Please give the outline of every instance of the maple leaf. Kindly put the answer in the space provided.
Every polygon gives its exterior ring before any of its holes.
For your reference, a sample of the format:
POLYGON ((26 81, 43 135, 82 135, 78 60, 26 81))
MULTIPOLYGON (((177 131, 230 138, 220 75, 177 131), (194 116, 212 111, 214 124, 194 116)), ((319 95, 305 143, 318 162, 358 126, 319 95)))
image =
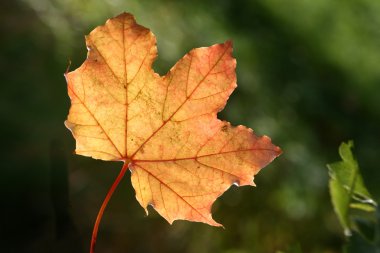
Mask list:
POLYGON ((207 47, 193 49, 181 59, 174 66, 165 76, 161 77, 152 70, 152 64, 157 55, 156 38, 150 30, 137 24, 131 14, 123 13, 93 30, 86 38, 86 44, 89 52, 86 61, 76 70, 65 74, 71 106, 66 125, 71 130, 76 142, 76 154, 87 156, 108 161, 124 161, 124 166, 102 205, 94 230, 93 239, 96 235, 100 218, 109 199, 127 169, 131 170, 131 179, 138 201, 145 210, 149 204, 170 223, 179 219, 201 222, 216 226, 222 226, 211 218, 211 207, 214 201, 233 184, 240 185, 254 185, 253 178, 259 171, 281 153, 280 148, 276 147, 267 136, 257 137, 251 129, 241 126, 233 127, 227 122, 217 119, 217 113, 224 108, 227 100, 236 86, 235 60, 232 56, 232 43, 228 42, 207 47))

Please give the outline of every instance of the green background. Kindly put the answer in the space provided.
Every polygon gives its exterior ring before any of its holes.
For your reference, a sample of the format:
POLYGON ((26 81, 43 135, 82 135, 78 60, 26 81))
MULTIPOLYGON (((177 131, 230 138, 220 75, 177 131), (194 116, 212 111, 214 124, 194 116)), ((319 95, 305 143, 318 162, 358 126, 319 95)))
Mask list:
POLYGON ((219 116, 235 125, 242 124, 254 129, 258 135, 268 135, 285 152, 254 179, 258 187, 233 187, 215 202, 213 208, 214 218, 224 225, 225 229, 211 227, 204 224, 177 221, 171 226, 152 209, 147 217, 135 198, 128 173, 111 200, 101 223, 97 246, 97 253, 119 252, 138 253, 162 252, 204 253, 208 252, 237 253, 258 253, 275 252, 299 243, 304 252, 341 252, 344 236, 330 203, 328 188, 328 174, 325 164, 339 159, 337 149, 342 141, 353 139, 364 180, 376 201, 380 198, 380 172, 378 164, 380 131, 380 1, 368 0, 206 0, 181 1, 71 0, 21 0, 0 2, 0 57, 1 169, 1 252, 88 252, 92 227, 101 202, 121 167, 121 163, 104 162, 74 155, 74 140, 63 124, 68 114, 69 100, 63 75, 71 59, 71 70, 79 67, 87 55, 83 36, 108 19, 125 11, 134 14, 139 23, 151 29, 157 37, 159 54, 154 66, 157 72, 164 75, 176 61, 193 48, 233 40, 237 66, 238 87, 219 116))

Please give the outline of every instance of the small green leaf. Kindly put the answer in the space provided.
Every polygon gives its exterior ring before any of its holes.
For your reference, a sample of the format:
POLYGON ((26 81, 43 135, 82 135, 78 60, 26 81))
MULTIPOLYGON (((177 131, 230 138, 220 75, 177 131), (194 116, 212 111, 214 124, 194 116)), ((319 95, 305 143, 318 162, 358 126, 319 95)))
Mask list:
POLYGON ((343 187, 338 180, 332 178, 331 180, 330 178, 329 186, 331 198, 335 213, 336 213, 346 235, 350 235, 350 227, 348 215, 348 208, 350 200, 349 196, 346 191, 343 187))
POLYGON ((339 153, 343 161, 336 162, 328 165, 330 172, 331 177, 336 178, 347 191, 351 191, 354 194, 358 196, 358 200, 365 202, 373 202, 372 198, 364 184, 362 177, 359 170, 358 164, 353 155, 351 150, 353 147, 353 142, 349 141, 348 143, 342 143, 339 148, 339 153))
POLYGON ((364 184, 363 178, 362 178, 358 164, 352 153, 351 149, 353 148, 353 141, 348 141, 350 142, 340 144, 339 153, 343 161, 341 161, 326 165, 328 166, 330 178, 329 185, 331 198, 334 209, 342 226, 344 229, 346 236, 351 235, 351 230, 355 228, 358 229, 358 226, 354 226, 355 224, 351 224, 353 219, 350 210, 359 210, 367 212, 373 212, 376 210, 377 204, 372 198, 364 184))
POLYGON ((368 212, 372 212, 376 211, 376 207, 372 205, 368 205, 367 203, 350 203, 349 207, 355 209, 357 209, 368 212))

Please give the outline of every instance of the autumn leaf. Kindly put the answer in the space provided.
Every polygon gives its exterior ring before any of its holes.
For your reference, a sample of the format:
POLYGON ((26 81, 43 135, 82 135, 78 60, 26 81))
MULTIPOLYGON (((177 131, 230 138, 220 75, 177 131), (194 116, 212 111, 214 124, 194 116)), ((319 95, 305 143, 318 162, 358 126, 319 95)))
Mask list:
POLYGON ((131 178, 138 202, 146 211, 149 204, 170 223, 179 219, 201 222, 216 226, 222 226, 211 217, 211 207, 214 201, 233 184, 240 185, 254 185, 253 178, 259 171, 281 153, 280 148, 276 147, 267 136, 257 137, 251 129, 241 126, 233 127, 227 122, 217 119, 217 113, 223 109, 229 96, 236 87, 235 60, 232 56, 232 43, 228 42, 207 47, 193 49, 181 59, 174 66, 165 76, 161 77, 153 71, 152 64, 157 55, 156 38, 150 30, 137 24, 131 14, 123 13, 93 30, 86 38, 86 44, 89 52, 86 60, 78 69, 65 74, 71 106, 66 125, 71 130, 76 141, 76 154, 87 156, 107 161, 123 161, 124 165, 120 174, 110 191, 100 212, 100 217, 113 191, 128 168, 131 172, 131 178))

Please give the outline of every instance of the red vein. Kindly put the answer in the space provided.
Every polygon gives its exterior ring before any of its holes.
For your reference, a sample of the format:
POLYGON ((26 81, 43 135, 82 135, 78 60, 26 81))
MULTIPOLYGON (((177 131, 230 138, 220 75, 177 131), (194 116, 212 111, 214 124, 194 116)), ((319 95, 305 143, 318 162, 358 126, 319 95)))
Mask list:
MULTIPOLYGON (((122 84, 121 80, 117 77, 115 73, 112 69, 107 62, 105 58, 95 44, 95 43, 92 42, 92 47, 93 45, 94 50, 96 50, 101 58, 103 59, 104 63, 104 65, 108 68, 112 75, 120 85, 122 84)), ((111 97, 117 102, 121 104, 125 104, 124 103, 119 101, 109 90, 103 82, 98 82, 102 84, 102 86, 111 97)), ((83 81, 82 82, 83 90, 85 90, 84 88, 83 81)), ((94 76, 95 79, 96 77, 96 75, 92 75, 94 76)), ((85 63, 88 64, 90 63, 85 63)))
POLYGON ((105 199, 104 199, 100 209, 97 216, 96 221, 94 225, 91 241, 90 249, 90 253, 94 253, 95 251, 95 246, 99 227, 104 211, 107 206, 107 205, 115 190, 124 176, 124 175, 128 168, 128 164, 126 163, 125 162, 119 174, 113 183, 111 187, 106 195, 105 199))
MULTIPOLYGON (((113 35, 113 32, 112 34, 109 28, 109 25, 106 24, 104 27, 105 27, 107 31, 106 31, 112 40, 114 40, 117 45, 121 48, 122 48, 122 46, 119 42, 113 35)), ((123 21, 123 25, 124 27, 124 23, 123 21)))
POLYGON ((199 179, 201 178, 197 175, 195 173, 184 166, 180 164, 176 161, 173 161, 173 163, 186 171, 191 174, 195 177, 196 177, 199 179))
MULTIPOLYGON (((146 59, 150 52, 150 49, 154 46, 150 47, 143 59, 139 67, 139 69, 138 69, 133 77, 130 82, 127 83, 132 83, 140 71, 146 59)), ((149 34, 149 31, 148 31, 145 33, 139 34, 138 37, 130 44, 132 45, 136 44, 136 42, 139 38, 148 34, 149 34)))
POLYGON ((230 138, 225 142, 221 148, 220 147, 219 153, 223 151, 222 150, 238 135, 242 130, 239 130, 239 129, 234 133, 232 134, 231 138, 230 138))
POLYGON ((162 187, 163 184, 160 184, 160 193, 163 204, 166 214, 170 221, 171 219, 171 217, 170 219, 169 214, 166 207, 165 200, 163 196, 162 187))
MULTIPOLYGON (((215 194, 220 194, 220 191, 216 191, 212 192, 209 192, 200 194, 190 195, 185 195, 181 197, 185 198, 192 198, 203 197, 215 194)), ((203 207, 202 209, 203 209, 207 207, 203 207)))
MULTIPOLYGON (((127 156, 128 148, 127 146, 128 142, 128 107, 130 103, 129 101, 128 103, 128 87, 130 83, 132 83, 135 78, 141 69, 142 66, 146 59, 149 52, 146 54, 134 77, 132 78, 130 82, 128 82, 126 57, 125 53, 126 49, 125 40, 125 20, 123 23, 122 39, 123 43, 124 71, 124 81, 125 93, 126 101, 125 105, 126 105, 125 111, 126 109, 125 116, 125 156, 127 156)), ((134 45, 138 39, 142 36, 148 34, 146 33, 142 33, 137 36, 137 38, 128 46, 134 45)), ((129 29, 135 25, 135 24, 128 28, 129 29)))
POLYGON ((184 202, 193 210, 201 216, 205 221, 209 221, 210 220, 201 213, 193 206, 188 202, 172 188, 164 182, 162 181, 149 171, 141 166, 137 164, 134 164, 143 170, 158 181, 161 184, 171 191, 176 195, 184 202))
POLYGON ((200 146, 198 150, 197 151, 195 156, 198 156, 199 153, 209 142, 215 138, 215 137, 219 132, 217 129, 212 135, 208 137, 206 141, 202 144, 200 146))
MULTIPOLYGON (((125 152, 125 156, 127 156, 127 152, 128 134, 128 92, 127 75, 127 71, 125 51, 125 27, 125 20, 123 20, 122 27, 122 33, 123 53, 124 73, 124 83, 123 83, 125 90, 125 102, 126 100, 125 107, 125 135, 124 142, 125 152)), ((132 24, 131 28, 133 26, 132 24)))
POLYGON ((198 98, 192 98, 193 101, 205 99, 211 97, 218 95, 222 93, 226 93, 229 89, 228 89, 221 91, 210 95, 198 98))
POLYGON ((141 198, 143 204, 145 204, 145 203, 141 189, 140 176, 138 172, 138 170, 136 171, 137 177, 138 185, 141 198))
POLYGON ((165 159, 159 160, 155 159, 149 160, 148 159, 144 160, 135 159, 133 160, 135 163, 140 162, 169 162, 185 160, 194 160, 198 158, 208 157, 210 156, 221 155, 229 153, 241 152, 256 151, 266 151, 277 152, 277 151, 272 149, 258 148, 253 148, 249 149, 246 149, 229 151, 217 153, 210 154, 198 156, 182 158, 165 159))
MULTIPOLYGON (((136 77, 139 73, 150 52, 151 47, 147 52, 143 59, 141 65, 140 63, 139 69, 136 71, 135 75, 128 84, 132 83, 136 77)), ((128 103, 131 104, 132 104, 142 92, 143 88, 144 89, 146 85, 146 83, 144 83, 143 87, 139 90, 135 97, 128 103)))
POLYGON ((199 81, 199 82, 189 96, 187 96, 183 103, 177 108, 167 120, 163 121, 163 124, 150 135, 140 146, 131 156, 131 159, 134 159, 133 158, 144 145, 154 136, 168 123, 171 119, 182 107, 189 99, 192 95, 198 88, 203 81, 207 78, 208 75, 212 70, 219 62, 223 57, 227 51, 228 49, 228 47, 227 46, 224 52, 223 52, 219 58, 208 72, 203 78, 203 79, 199 81))
POLYGON ((105 64, 110 71, 111 73, 117 81, 121 84, 122 84, 122 82, 113 70, 109 65, 106 60, 104 56, 102 54, 98 48, 95 43, 92 43, 92 45, 94 48, 96 50, 103 60, 105 64))
MULTIPOLYGON (((76 126, 91 127, 97 127, 100 125, 94 125, 86 124, 74 123, 67 120, 69 124, 72 124, 76 126)), ((77 103, 82 105, 84 103, 77 103)))
POLYGON ((183 140, 185 140, 182 145, 176 152, 175 156, 176 158, 179 153, 180 152, 181 152, 188 142, 190 135, 191 135, 189 131, 186 138, 186 141, 183 137, 183 140))
POLYGON ((116 156, 115 155, 108 152, 93 150, 75 150, 75 153, 79 154, 80 153, 100 153, 112 156, 116 159, 120 159, 120 157, 116 156))
POLYGON ((203 163, 197 160, 195 160, 195 161, 203 166, 208 167, 208 168, 220 171, 223 173, 225 173, 231 175, 231 176, 239 178, 239 179, 243 177, 236 175, 224 170, 220 169, 221 168, 211 166, 203 163))
POLYGON ((115 144, 109 136, 105 130, 101 125, 95 116, 89 109, 86 105, 79 97, 72 88, 71 85, 68 85, 68 90, 69 88, 72 93, 72 94, 76 96, 78 99, 83 105, 96 122, 101 129, 104 133, 109 141, 114 147, 117 152, 119 153, 120 157, 124 157, 123 156, 115 144))
MULTIPOLYGON (((188 95, 188 87, 190 72, 193 59, 193 55, 191 53, 190 55, 190 60, 189 67, 187 73, 187 78, 185 88, 185 93, 187 97, 188 95)), ((211 71, 212 70, 208 71, 211 72, 211 71)))
POLYGON ((103 140, 107 140, 107 138, 104 138, 96 136, 92 136, 79 134, 75 134, 76 137, 92 138, 94 139, 103 140))
POLYGON ((169 87, 173 79, 175 73, 177 69, 174 69, 172 74, 169 76, 171 77, 166 87, 165 99, 164 100, 162 108, 162 121, 164 121, 164 117, 165 109, 166 102, 167 100, 169 87))

